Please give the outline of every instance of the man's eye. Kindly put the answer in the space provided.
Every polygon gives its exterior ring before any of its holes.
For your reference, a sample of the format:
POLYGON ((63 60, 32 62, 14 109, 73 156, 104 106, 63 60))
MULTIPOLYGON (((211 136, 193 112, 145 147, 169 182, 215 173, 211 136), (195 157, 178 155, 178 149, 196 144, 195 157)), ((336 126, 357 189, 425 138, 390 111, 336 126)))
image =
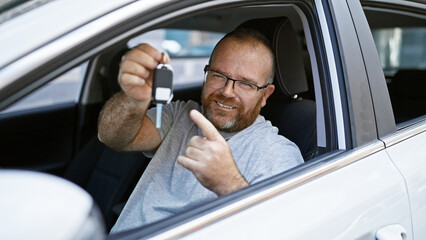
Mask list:
POLYGON ((212 76, 214 78, 220 80, 226 79, 224 76, 216 73, 213 73, 212 76))
POLYGON ((237 83, 239 84, 241 88, 247 89, 251 89, 255 88, 251 83, 243 81, 241 81, 237 83))

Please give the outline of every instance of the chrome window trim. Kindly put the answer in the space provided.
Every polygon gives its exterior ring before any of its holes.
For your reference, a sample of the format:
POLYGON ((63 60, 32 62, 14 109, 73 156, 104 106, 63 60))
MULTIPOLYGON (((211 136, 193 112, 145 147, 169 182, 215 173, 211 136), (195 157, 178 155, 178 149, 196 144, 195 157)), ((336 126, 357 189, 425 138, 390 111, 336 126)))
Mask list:
POLYGON ((386 147, 390 147, 408 139, 424 132, 426 132, 426 119, 423 119, 418 122, 412 125, 402 128, 398 130, 394 133, 383 138, 382 140, 385 144, 386 147))
POLYGON ((301 9, 297 6, 293 4, 293 7, 299 15, 301 19, 305 36, 305 39, 308 51, 311 64, 312 73, 314 85, 315 100, 316 106, 316 113, 317 135, 317 147, 327 147, 326 131, 325 122, 325 115, 323 106, 324 106, 319 74, 318 65, 316 58, 313 40, 312 39, 311 30, 310 30, 308 21, 305 15, 301 9))
POLYGON ((323 159, 318 159, 316 164, 303 168, 303 164, 300 170, 286 176, 282 182, 253 194, 253 195, 243 198, 224 207, 213 211, 205 215, 191 220, 183 224, 154 236, 150 236, 150 239, 171 239, 180 238, 214 223, 220 220, 242 211, 248 208, 266 201, 274 197, 284 193, 296 187, 344 167, 375 153, 384 150, 384 143, 378 140, 376 140, 370 143, 349 151, 323 159))
POLYGON ((153 7, 170 1, 172 0, 159 0, 154 3, 151 1, 137 1, 112 12, 83 26, 72 32, 67 34, 12 63, 0 70, 0 89, 1 89, 18 79, 39 67, 44 63, 57 57, 64 53, 67 50, 72 48, 105 31, 116 24, 139 14, 142 12, 147 11, 153 7), (58 49, 62 49, 59 52, 58 49))
POLYGON ((331 44, 331 38, 329 32, 328 26, 323 7, 321 0, 315 0, 316 7, 321 28, 322 35, 324 39, 325 50, 326 52, 330 74, 332 88, 333 92, 333 96, 335 112, 336 128, 338 144, 338 149, 346 149, 346 135, 344 126, 343 107, 341 103, 341 95, 339 86, 339 82, 337 72, 337 68, 334 56, 334 50, 331 44))
POLYGON ((402 6, 406 6, 412 8, 426 9, 426 7, 424 3, 415 2, 407 0, 361 0, 361 3, 364 4, 386 4, 384 5, 397 4, 402 6))
POLYGON ((426 16, 408 11, 404 11, 399 9, 381 8, 372 6, 363 6, 363 9, 366 10, 373 11, 390 13, 394 14, 398 14, 411 17, 423 19, 426 19, 426 16))

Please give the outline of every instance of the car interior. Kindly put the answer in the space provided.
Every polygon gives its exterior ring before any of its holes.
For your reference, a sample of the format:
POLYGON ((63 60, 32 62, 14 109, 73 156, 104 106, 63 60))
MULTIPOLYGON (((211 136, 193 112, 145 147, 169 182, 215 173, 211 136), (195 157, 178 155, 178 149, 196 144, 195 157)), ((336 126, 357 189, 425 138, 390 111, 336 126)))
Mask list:
MULTIPOLYGON (((120 90, 117 80, 120 61, 123 54, 129 50, 127 43, 130 39, 125 39, 89 59, 82 89, 77 103, 66 103, 40 109, 23 111, 10 114, 5 117, 0 114, 0 122, 3 132, 0 141, 1 150, 6 157, 0 161, 0 166, 7 168, 21 168, 49 172, 63 177, 79 185, 92 195, 103 214, 108 230, 113 226, 133 189, 150 160, 148 157, 138 152, 116 152, 97 140, 97 121, 99 112, 106 101, 120 90), (33 130, 37 126, 37 133, 33 130), (21 136, 25 136, 24 143, 21 136)), ((279 129, 279 133, 297 144, 306 162, 310 161, 316 157, 333 150, 333 145, 324 146, 318 143, 318 128, 323 127, 318 125, 318 109, 325 107, 317 103, 319 86, 314 84, 315 75, 312 69, 317 64, 311 60, 315 57, 309 52, 305 35, 306 28, 297 9, 292 4, 270 7, 262 6, 225 8, 195 13, 159 24, 134 34, 133 38, 142 33, 161 28, 174 29, 189 29, 225 33, 241 25, 259 30, 269 39, 276 57, 277 66, 274 82, 276 89, 261 112, 263 116, 279 129)), ((394 109, 401 121, 410 109, 404 107, 407 103, 397 106, 402 101, 413 101, 413 109, 425 109, 425 70, 401 70, 394 75, 389 86, 391 97, 396 99, 394 109), (422 86, 422 90, 417 87, 407 88, 407 81, 413 81, 422 86)), ((200 102, 202 79, 198 82, 175 87, 173 100, 192 100, 200 102)), ((373 15, 366 14, 369 20, 373 15)), ((381 27, 379 22, 376 27, 381 27)))

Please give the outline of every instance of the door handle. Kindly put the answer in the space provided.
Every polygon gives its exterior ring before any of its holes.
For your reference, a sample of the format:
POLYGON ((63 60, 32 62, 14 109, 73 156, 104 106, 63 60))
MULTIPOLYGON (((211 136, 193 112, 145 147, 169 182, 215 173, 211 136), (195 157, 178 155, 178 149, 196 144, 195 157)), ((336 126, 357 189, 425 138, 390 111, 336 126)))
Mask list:
POLYGON ((404 240, 407 238, 407 234, 405 228, 398 224, 392 224, 394 225, 389 225, 380 229, 376 232, 376 239, 379 240, 404 240))

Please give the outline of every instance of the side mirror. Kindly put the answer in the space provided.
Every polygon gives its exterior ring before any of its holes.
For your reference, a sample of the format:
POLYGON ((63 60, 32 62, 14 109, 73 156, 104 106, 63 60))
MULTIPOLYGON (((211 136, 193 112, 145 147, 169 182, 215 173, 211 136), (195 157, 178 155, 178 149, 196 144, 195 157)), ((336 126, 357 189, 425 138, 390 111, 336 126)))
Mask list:
POLYGON ((42 173, 26 171, 12 170, 0 170, 0 239, 105 239, 106 235, 104 222, 100 212, 90 195, 78 186, 68 181, 58 177, 42 173))

